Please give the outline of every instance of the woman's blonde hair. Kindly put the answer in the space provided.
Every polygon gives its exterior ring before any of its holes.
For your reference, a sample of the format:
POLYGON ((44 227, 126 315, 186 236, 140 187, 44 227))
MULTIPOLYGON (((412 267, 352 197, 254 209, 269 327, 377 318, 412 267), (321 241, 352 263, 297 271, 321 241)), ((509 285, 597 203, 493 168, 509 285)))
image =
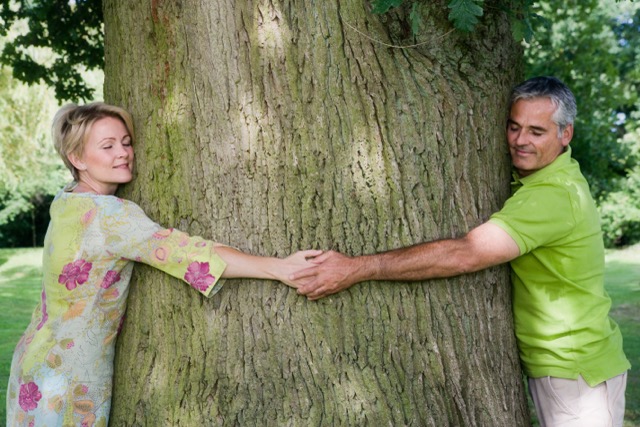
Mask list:
POLYGON ((68 104, 64 106, 58 111, 54 117, 52 128, 52 133, 55 149, 61 157, 65 165, 70 170, 75 182, 79 179, 78 172, 69 159, 72 154, 81 157, 90 129, 95 122, 106 117, 112 117, 121 120, 125 126, 131 137, 132 143, 134 138, 133 131, 133 125, 131 115, 125 110, 119 107, 99 102, 96 102, 80 106, 73 104, 68 104))

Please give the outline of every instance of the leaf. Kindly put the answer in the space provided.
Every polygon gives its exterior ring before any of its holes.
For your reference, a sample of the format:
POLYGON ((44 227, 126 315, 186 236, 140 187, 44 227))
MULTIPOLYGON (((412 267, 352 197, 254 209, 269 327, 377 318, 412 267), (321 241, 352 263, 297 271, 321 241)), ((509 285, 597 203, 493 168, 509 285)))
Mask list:
POLYGON ((389 9, 400 6, 403 2, 403 0, 374 0, 372 3, 373 9, 372 7, 372 12, 378 14, 386 13, 389 9))
POLYGON ((450 11, 449 16, 449 20, 453 22, 455 28, 462 31, 469 32, 473 31, 474 28, 478 22, 478 17, 483 16, 483 7, 482 9, 483 0, 451 0, 448 5, 450 11))
POLYGON ((544 27, 550 27, 550 21, 536 14, 530 13, 525 15, 523 19, 512 19, 512 33, 515 40, 523 40, 529 43, 533 40, 537 29, 544 27))
POLYGON ((28 24, 28 32, 6 42, 0 56, 0 62, 13 67, 16 78, 28 83, 43 82, 55 88, 58 100, 91 100, 93 90, 87 86, 80 72, 83 69, 101 69, 104 65, 102 0, 31 0, 27 1, 22 0, 13 2, 4 1, 0 3, 0 34, 11 33, 14 23, 23 21, 28 24), (42 65, 35 61, 34 52, 30 47, 37 47, 45 50, 56 59, 53 65, 42 65), (25 66, 30 62, 34 67, 25 66))
POLYGON ((411 11, 409 16, 412 32, 414 36, 418 35, 423 25, 422 18, 419 12, 418 7, 418 3, 413 3, 411 11))

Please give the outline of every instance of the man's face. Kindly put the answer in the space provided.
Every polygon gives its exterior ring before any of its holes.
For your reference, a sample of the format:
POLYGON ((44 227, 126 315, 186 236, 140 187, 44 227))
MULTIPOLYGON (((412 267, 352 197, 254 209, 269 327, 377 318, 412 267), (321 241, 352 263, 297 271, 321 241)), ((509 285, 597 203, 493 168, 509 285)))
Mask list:
POLYGON ((543 168, 551 163, 561 154, 572 138, 573 132, 573 125, 567 125, 558 138, 558 127, 554 122, 552 118, 556 108, 548 97, 516 101, 512 106, 507 125, 507 138, 513 165, 521 177, 527 176, 543 168))

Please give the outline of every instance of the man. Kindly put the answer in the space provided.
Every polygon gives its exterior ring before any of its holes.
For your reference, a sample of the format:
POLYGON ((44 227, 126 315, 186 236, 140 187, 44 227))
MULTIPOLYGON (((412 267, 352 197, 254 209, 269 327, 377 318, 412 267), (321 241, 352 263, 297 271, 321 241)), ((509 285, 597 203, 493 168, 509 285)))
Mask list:
POLYGON ((378 280, 418 280, 446 277, 473 272, 510 261, 512 269, 514 322, 521 360, 540 421, 543 426, 621 426, 624 414, 624 393, 626 386, 626 371, 631 367, 623 352, 621 332, 608 315, 611 302, 603 287, 604 251, 598 215, 586 181, 571 154, 569 144, 572 138, 576 106, 574 95, 561 81, 552 77, 536 77, 513 88, 506 134, 515 173, 514 192, 500 211, 492 215, 489 221, 475 228, 462 238, 430 242, 372 255, 350 257, 334 252, 326 252, 315 260, 317 265, 294 274, 292 279, 309 281, 297 291, 313 300, 341 291, 361 281, 378 280))

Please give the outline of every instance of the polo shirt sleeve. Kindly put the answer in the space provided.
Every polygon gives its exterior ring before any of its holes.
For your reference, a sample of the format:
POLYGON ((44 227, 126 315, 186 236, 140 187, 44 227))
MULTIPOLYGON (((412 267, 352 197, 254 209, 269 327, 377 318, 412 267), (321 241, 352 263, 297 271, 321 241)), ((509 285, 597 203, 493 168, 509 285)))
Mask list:
POLYGON ((502 209, 491 216, 489 221, 501 228, 511 236, 517 244, 520 250, 520 255, 528 253, 541 246, 551 246, 557 241, 561 240, 571 233, 577 223, 569 195, 564 188, 551 184, 545 183, 536 185, 523 186, 510 198, 506 201, 502 209))

